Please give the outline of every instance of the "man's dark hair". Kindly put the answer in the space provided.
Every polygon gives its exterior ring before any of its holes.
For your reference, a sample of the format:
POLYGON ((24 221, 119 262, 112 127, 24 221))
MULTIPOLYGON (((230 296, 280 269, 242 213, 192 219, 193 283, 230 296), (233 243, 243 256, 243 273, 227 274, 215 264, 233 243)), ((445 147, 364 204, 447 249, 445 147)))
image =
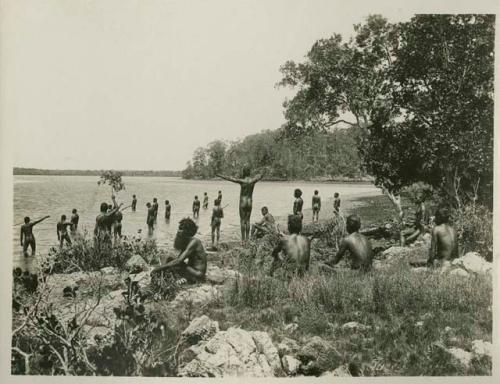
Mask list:
POLYGON ((24 221, 26 224, 30 222, 30 219, 27 215, 24 219, 24 221))
POLYGON ((242 169, 241 173, 242 177, 249 177, 250 175, 250 171, 251 173, 250 167, 247 165, 246 165, 242 167, 242 169))
POLYGON ((61 215, 61 220, 66 220, 66 215, 62 214, 64 215, 61 215))
POLYGON ((151 203, 149 201, 146 205, 148 208, 151 207, 151 203))
POLYGON ((450 217, 449 210, 445 207, 441 207, 439 208, 438 208, 435 214, 435 221, 437 225, 444 224, 449 222, 449 215, 450 217))
POLYGON ((347 217, 346 223, 346 227, 347 231, 349 234, 355 232, 359 230, 361 226, 361 221, 359 217, 357 215, 353 214, 347 217))
POLYGON ((77 213, 77 209, 74 208, 72 211, 73 214, 76 214, 77 213))
POLYGON ((179 223, 179 230, 182 230, 185 235, 191 237, 193 237, 197 232, 198 228, 194 221, 192 219, 188 218, 183 218, 179 223))
POLYGON ((268 208, 269 207, 265 206, 261 208, 261 211, 264 212, 264 211, 269 212, 268 208))
POLYGON ((334 197, 339 197, 339 193, 337 192, 335 192, 334 195, 334 197))
POLYGON ((102 202, 104 203, 101 203, 100 207, 100 211, 102 212, 106 212, 108 208, 108 204, 106 202, 102 202))
POLYGON ((217 192, 220 194, 223 192, 220 190, 217 192))
POLYGON ((157 198, 155 198, 157 197, 153 198, 153 202, 157 202, 157 198))
POLYGON ((315 190, 314 193, 316 195, 320 192, 317 190, 315 190))
POLYGON ((207 192, 204 192, 204 195, 207 195, 207 192))
POLYGON ((198 196, 196 194, 194 198, 197 199, 198 199, 198 196))
POLYGON ((302 229, 302 218, 298 215, 289 215, 288 218, 288 230, 290 234, 300 234, 300 233, 302 229))
POLYGON ((133 197, 134 198, 137 196, 134 194, 133 197))
POLYGON ((165 204, 169 204, 169 200, 165 200, 165 204))
POLYGON ((294 197, 298 198, 302 196, 302 191, 299 189, 295 189, 294 193, 294 197))

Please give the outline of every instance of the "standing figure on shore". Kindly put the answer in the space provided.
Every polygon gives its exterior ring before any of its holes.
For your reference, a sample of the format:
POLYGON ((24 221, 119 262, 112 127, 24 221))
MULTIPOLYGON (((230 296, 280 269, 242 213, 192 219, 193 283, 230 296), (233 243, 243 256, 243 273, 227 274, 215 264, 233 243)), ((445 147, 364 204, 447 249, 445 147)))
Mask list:
POLYGON ((170 221, 171 211, 171 206, 168 199, 167 201, 166 199, 165 204, 165 217, 166 221, 170 221))
POLYGON ((314 191, 314 195, 312 198, 312 208, 313 214, 312 221, 314 222, 318 222, 319 220, 319 212, 321 208, 321 198, 320 198, 318 190, 316 190, 314 191))
POLYGON ((163 265, 152 270, 152 275, 164 271, 170 271, 181 278, 177 283, 185 283, 183 282, 194 283, 199 282, 204 280, 207 268, 207 256, 205 250, 201 241, 195 237, 198 228, 194 221, 188 217, 180 221, 178 230, 174 242, 174 248, 180 252, 179 256, 163 265))
POLYGON ((441 266, 450 262, 454 259, 458 257, 458 239, 456 230, 449 224, 449 213, 448 209, 442 207, 437 210, 435 214, 435 220, 436 226, 433 228, 432 233, 431 246, 429 254, 428 263, 429 266, 441 266))
POLYGON ((220 234, 221 220, 224 216, 223 209, 220 205, 219 199, 215 199, 214 204, 214 206, 211 219, 211 228, 212 248, 216 248, 220 239, 220 234), (216 243, 214 243, 215 237, 216 234, 216 243))
POLYGON ((154 210, 154 222, 156 225, 157 221, 157 218, 159 206, 156 196, 154 199, 153 197, 153 202, 152 206, 154 210))
POLYGON ((62 215, 60 220, 57 224, 56 228, 57 232, 57 237, 60 243, 60 248, 64 247, 62 246, 65 240, 67 244, 71 245, 71 240, 68 233, 67 228, 72 226, 72 222, 66 222, 66 215, 62 215))
POLYGON ((131 206, 132 210, 132 212, 136 212, 137 200, 136 196, 134 193, 131 206))
POLYGON ((115 220, 113 224, 113 232, 114 242, 116 243, 122 236, 122 223, 123 215, 121 211, 117 211, 115 215, 115 220))
POLYGON ((103 240, 107 242, 111 243, 111 228, 113 224, 115 214, 123 204, 117 205, 114 194, 112 198, 114 205, 111 210, 108 210, 108 204, 104 202, 100 204, 100 214, 96 218, 96 224, 94 230, 94 234, 98 241, 103 240))
POLYGON ((204 192, 203 209, 208 209, 209 202, 209 198, 207 194, 207 192, 204 192))
POLYGON ((71 220, 70 220, 72 225, 71 228, 71 232, 73 235, 77 232, 79 220, 79 216, 77 212, 77 209, 73 209, 72 212, 71 220))
POLYGON ((192 206, 193 218, 197 218, 199 217, 200 203, 200 199, 199 201, 197 194, 194 198, 194 200, 192 206))
POLYGON ((222 200, 222 191, 220 190, 218 192, 218 196, 217 198, 221 204, 222 200))
POLYGON ((303 214, 302 210, 303 206, 302 191, 299 189, 295 189, 294 194, 295 200, 293 206, 293 215, 295 215, 300 216, 302 220, 303 218, 303 214))
MULTIPOLYGON (((246 165, 242 170, 242 177, 241 179, 220 175, 215 175, 229 181, 240 184, 240 202, 239 206, 240 222, 242 239, 243 243, 249 239, 250 229, 250 220, 252 209, 254 185, 263 178, 263 174, 259 174, 252 178, 250 176, 250 168, 246 165)), ((221 195, 219 190, 220 197, 219 202, 221 201, 221 195)))
POLYGON ((155 210, 153 206, 152 206, 150 202, 149 201, 146 205, 147 209, 147 218, 146 222, 148 227, 148 236, 152 236, 154 231, 155 217, 155 210))
POLYGON ((26 258, 28 255, 28 251, 27 253, 28 246, 31 247, 31 256, 35 256, 36 250, 36 241, 33 232, 33 227, 37 224, 50 217, 47 215, 38 220, 31 223, 30 218, 26 216, 24 219, 24 223, 21 227, 20 232, 20 241, 23 248, 23 254, 26 258))
POLYGON ((347 251, 349 251, 350 259, 350 265, 351 269, 366 271, 371 269, 373 253, 371 244, 369 239, 359 232, 361 225, 360 218, 356 215, 348 215, 346 222, 346 229, 349 235, 342 239, 339 249, 334 257, 326 263, 332 265, 337 264, 347 251))
POLYGON ((334 199, 333 203, 334 207, 334 212, 335 216, 338 216, 340 212, 340 204, 341 202, 338 191, 337 193, 336 191, 334 194, 334 199))

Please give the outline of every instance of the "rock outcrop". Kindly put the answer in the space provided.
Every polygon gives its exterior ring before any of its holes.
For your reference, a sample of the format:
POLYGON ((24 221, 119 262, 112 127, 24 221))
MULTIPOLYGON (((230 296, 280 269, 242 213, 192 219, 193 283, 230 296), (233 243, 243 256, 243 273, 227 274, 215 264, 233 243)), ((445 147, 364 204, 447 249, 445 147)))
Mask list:
POLYGON ((469 273, 482 274, 492 274, 492 263, 487 261, 476 252, 469 252, 463 256, 452 261, 451 265, 455 267, 459 267, 469 273))

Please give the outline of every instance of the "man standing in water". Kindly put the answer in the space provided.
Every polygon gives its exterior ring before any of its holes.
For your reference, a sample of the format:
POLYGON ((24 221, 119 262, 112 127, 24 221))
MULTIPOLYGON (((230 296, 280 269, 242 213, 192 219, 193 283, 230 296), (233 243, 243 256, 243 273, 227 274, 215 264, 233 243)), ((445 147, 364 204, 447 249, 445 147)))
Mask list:
POLYGON ((435 218, 436 226, 433 228, 432 233, 431 246, 429 254, 428 263, 431 266, 440 266, 458 257, 458 242, 456 230, 449 224, 449 211, 445 208, 440 208, 436 211, 435 218))
POLYGON ((165 204, 165 217, 166 221, 170 221, 171 211, 171 206, 168 199, 167 201, 166 199, 165 204))
POLYGON ((193 204, 192 207, 193 214, 193 218, 197 218, 199 217, 200 203, 200 199, 199 201, 197 194, 194 198, 193 204))
POLYGON ((157 197, 153 198, 153 204, 152 204, 154 211, 154 222, 156 225, 158 212, 159 205, 157 201, 157 197))
POLYGON ((320 198, 318 190, 316 190, 314 191, 314 195, 312 198, 312 208, 313 214, 312 221, 314 222, 318 222, 319 220, 319 212, 321 208, 321 198, 320 198))
POLYGON ((155 210, 153 206, 149 202, 146 204, 147 208, 147 218, 146 222, 148 227, 148 236, 152 236, 154 231, 155 217, 155 210))
POLYGON ((78 228, 79 218, 79 216, 77 212, 77 209, 73 209, 72 212, 71 220, 70 220, 72 225, 71 228, 72 235, 73 234, 75 234, 78 228))
POLYGON ((174 242, 174 248, 180 252, 179 256, 173 260, 168 262, 164 265, 155 268, 151 274, 169 270, 181 277, 178 283, 185 283, 183 282, 194 283, 199 282, 204 280, 207 268, 207 256, 201 241, 195 237, 198 228, 194 221, 188 217, 180 221, 178 230, 174 242))
POLYGON ((71 240, 68 233, 67 228, 68 227, 72 226, 72 222, 66 222, 66 215, 62 215, 60 221, 58 222, 56 227, 57 231, 57 237, 60 242, 60 248, 64 247, 62 246, 65 240, 67 244, 71 245, 71 240))
POLYGON ((208 209, 209 202, 209 198, 208 197, 207 192, 204 192, 204 198, 203 205, 203 209, 208 209))
POLYGON ((215 175, 229 181, 240 184, 240 202, 239 206, 240 222, 242 239, 243 243, 249 239, 250 229, 250 219, 252 210, 253 194, 255 184, 263 178, 263 173, 252 178, 250 176, 250 168, 246 165, 242 170, 242 177, 241 179, 220 175, 215 175))
POLYGON ((50 217, 51 216, 45 216, 38 220, 31 223, 29 217, 24 217, 24 223, 21 227, 20 232, 20 241, 23 248, 23 254, 26 258, 28 255, 28 251, 27 253, 28 246, 31 247, 31 255, 35 257, 36 247, 36 241, 33 232, 33 227, 37 224, 50 217))
POLYGON ((99 241, 103 240, 111 242, 111 228, 113 224, 115 218, 115 214, 123 204, 117 205, 114 194, 112 195, 112 199, 115 207, 108 211, 108 204, 104 202, 100 204, 100 214, 96 218, 96 223, 94 231, 95 236, 99 241))
POLYGON ((136 210, 137 200, 135 193, 133 196, 131 207, 133 212, 137 211, 136 210))
POLYGON ((217 246, 220 239, 220 232, 221 220, 224 216, 223 209, 220 205, 219 199, 215 199, 214 204, 214 206, 211 219, 211 227, 212 249, 216 249, 217 246), (215 240, 215 235, 217 241, 215 244, 215 240))
POLYGON ((222 198, 222 191, 219 190, 218 192, 218 196, 217 198, 221 204, 222 198))
POLYGON ((334 213, 336 216, 339 215, 340 211, 340 205, 341 201, 339 197, 339 193, 337 192, 335 192, 334 195, 334 203, 333 201, 334 207, 334 213))
POLYGON ((303 206, 303 200, 301 197, 303 192, 299 189, 295 189, 294 194, 295 199, 293 207, 293 215, 295 215, 300 216, 302 220, 303 218, 303 214, 302 210, 303 206))

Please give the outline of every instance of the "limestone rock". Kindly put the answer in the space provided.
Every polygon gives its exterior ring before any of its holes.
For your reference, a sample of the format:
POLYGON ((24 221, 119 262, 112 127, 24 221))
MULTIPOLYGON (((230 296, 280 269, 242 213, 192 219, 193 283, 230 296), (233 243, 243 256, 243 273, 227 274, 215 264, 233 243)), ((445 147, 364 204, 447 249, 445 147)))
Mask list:
POLYGON ((480 356, 485 355, 492 357, 493 355, 493 348, 492 343, 483 341, 484 340, 474 340, 472 343, 472 352, 475 354, 480 356))
POLYGON ((269 377, 274 376, 275 371, 281 368, 279 356, 268 334, 264 332, 251 332, 238 328, 232 327, 225 331, 219 331, 207 341, 203 341, 190 350, 195 355, 187 364, 181 363, 177 374, 182 377, 231 377, 240 376, 269 377))
POLYGON ((212 321, 208 316, 204 315, 192 320, 188 327, 182 332, 182 336, 187 340, 189 344, 193 345, 203 340, 207 340, 216 334, 219 330, 219 325, 217 321, 212 321))
POLYGON ((361 331, 366 331, 371 329, 371 327, 370 327, 354 321, 350 322, 349 322, 342 325, 342 329, 344 330, 361 331))
POLYGON ((468 272, 465 270, 461 268, 455 268, 451 270, 450 270, 449 274, 454 276, 463 277, 468 277, 470 276, 468 272))
POLYGON ((198 307, 209 304, 220 298, 220 293, 217 288, 210 284, 201 285, 186 289, 179 292, 169 305, 174 309, 177 308, 183 308, 187 305, 198 307))
POLYGON ((298 351, 297 356, 302 362, 306 363, 312 360, 316 360, 330 348, 330 344, 319 336, 314 336, 298 351))
POLYGON ((284 330, 285 331, 291 333, 295 332, 298 328, 298 324, 296 323, 292 323, 285 325, 284 330))
POLYGON ((479 274, 491 273, 492 267, 492 263, 488 262, 483 258, 476 252, 469 252, 463 256, 452 261, 452 265, 461 267, 467 271, 479 274))
POLYGON ((131 273, 136 273, 144 271, 148 269, 149 267, 148 263, 139 255, 134 255, 126 262, 125 267, 125 269, 131 273))
POLYGON ((282 339, 282 341, 278 344, 277 348, 279 356, 282 357, 286 355, 290 355, 295 353, 299 350, 299 346, 297 342, 294 340, 286 337, 282 339))
POLYGON ((113 274, 119 274, 119 270, 115 267, 111 267, 112 266, 108 267, 102 267, 100 271, 104 274, 108 275, 113 274))
POLYGON ((463 365, 463 366, 468 367, 472 358, 472 353, 466 351, 460 348, 453 347, 448 349, 447 348, 448 354, 449 353, 463 365))
POLYGON ((151 282, 151 275, 149 271, 146 271, 142 272, 133 274, 129 274, 129 278, 130 278, 132 282, 136 282, 137 283, 139 288, 143 289, 149 286, 151 282))
POLYGON ((215 265, 211 264, 207 266, 206 279, 207 281, 213 284, 224 284, 228 280, 234 280, 240 277, 240 273, 236 271, 228 269, 221 269, 215 265))
POLYGON ((298 373, 301 363, 299 360, 294 357, 289 355, 284 355, 281 361, 283 366, 283 368, 288 375, 294 375, 298 373))

